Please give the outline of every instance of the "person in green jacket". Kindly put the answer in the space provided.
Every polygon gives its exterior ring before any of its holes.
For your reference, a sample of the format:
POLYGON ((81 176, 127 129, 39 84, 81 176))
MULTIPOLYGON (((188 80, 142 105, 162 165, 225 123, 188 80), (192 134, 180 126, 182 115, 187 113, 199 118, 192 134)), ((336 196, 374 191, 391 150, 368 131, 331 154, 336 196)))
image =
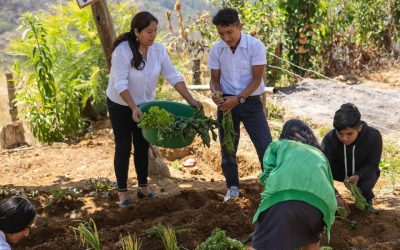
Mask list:
POLYGON ((333 179, 328 160, 320 150, 318 142, 311 129, 302 121, 294 119, 286 122, 279 139, 269 145, 263 159, 264 172, 260 174, 259 179, 265 188, 261 196, 261 202, 252 222, 257 223, 253 237, 252 247, 257 250, 286 250, 300 248, 308 250, 319 249, 320 236, 326 226, 329 240, 331 226, 334 222, 337 205, 333 183, 333 179))

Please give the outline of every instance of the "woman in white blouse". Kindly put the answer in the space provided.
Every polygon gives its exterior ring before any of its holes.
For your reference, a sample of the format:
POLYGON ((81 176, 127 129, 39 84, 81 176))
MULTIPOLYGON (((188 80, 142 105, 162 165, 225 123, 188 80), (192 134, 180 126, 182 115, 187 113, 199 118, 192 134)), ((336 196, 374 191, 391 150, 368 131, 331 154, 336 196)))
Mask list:
POLYGON ((130 154, 133 140, 134 150, 134 162, 138 180, 137 198, 155 198, 155 194, 147 187, 148 165, 148 155, 149 143, 143 138, 141 129, 137 127, 141 114, 138 105, 155 99, 156 93, 156 84, 161 73, 167 80, 192 107, 201 108, 201 103, 192 97, 187 89, 183 78, 172 64, 166 50, 162 44, 155 42, 158 21, 150 12, 139 12, 132 19, 130 31, 119 36, 115 42, 112 57, 112 63, 107 91, 109 114, 115 138, 115 146, 114 167, 117 179, 118 193, 121 207, 131 207, 132 203, 127 190, 127 180, 130 154))

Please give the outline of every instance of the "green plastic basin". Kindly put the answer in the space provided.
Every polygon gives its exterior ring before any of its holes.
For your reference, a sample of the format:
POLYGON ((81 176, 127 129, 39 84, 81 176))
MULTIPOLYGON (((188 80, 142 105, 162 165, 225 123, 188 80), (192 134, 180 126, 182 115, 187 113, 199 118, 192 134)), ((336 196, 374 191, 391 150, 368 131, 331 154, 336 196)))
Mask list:
MULTIPOLYGON (((150 144, 166 148, 180 148, 185 147, 189 145, 193 142, 194 136, 188 138, 184 138, 179 135, 163 140, 158 140, 157 135, 157 130, 153 128, 142 129, 143 136, 150 144)), ((193 117, 195 109, 188 105, 180 103, 169 101, 153 101, 151 102, 144 103, 140 105, 141 110, 143 113, 148 112, 149 109, 154 106, 158 106, 160 108, 164 109, 169 112, 175 116, 188 117, 193 117)))

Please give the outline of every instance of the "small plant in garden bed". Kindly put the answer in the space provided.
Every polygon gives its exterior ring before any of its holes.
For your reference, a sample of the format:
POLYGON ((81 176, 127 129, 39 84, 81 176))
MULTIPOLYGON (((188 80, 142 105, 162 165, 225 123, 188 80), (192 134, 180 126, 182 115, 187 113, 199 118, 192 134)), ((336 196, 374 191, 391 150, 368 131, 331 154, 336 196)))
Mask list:
POLYGON ((68 200, 72 200, 76 199, 78 195, 83 191, 77 188, 73 188, 69 187, 70 188, 65 188, 55 189, 51 191, 50 190, 50 195, 48 200, 45 202, 44 206, 46 207, 52 204, 56 204, 64 202, 68 200))
POLYGON ((108 198, 109 196, 109 194, 112 189, 112 181, 111 181, 107 178, 91 178, 89 181, 90 185, 92 190, 95 190, 90 194, 93 196, 98 196, 102 193, 104 197, 108 198))
POLYGON ((78 234, 81 244, 86 247, 91 247, 95 250, 101 250, 101 244, 96 224, 95 223, 92 219, 89 220, 91 221, 87 222, 82 221, 77 227, 71 227, 74 233, 76 238, 78 238, 78 234))
POLYGON ((211 236, 197 247, 196 250, 229 250, 227 249, 234 250, 243 250, 246 248, 245 247, 240 241, 227 237, 224 231, 218 228, 213 231, 213 232, 211 236))
POLYGON ((165 227, 160 223, 158 224, 153 226, 147 230, 146 231, 146 235, 148 235, 150 237, 155 237, 162 238, 162 237, 164 230, 165 227))

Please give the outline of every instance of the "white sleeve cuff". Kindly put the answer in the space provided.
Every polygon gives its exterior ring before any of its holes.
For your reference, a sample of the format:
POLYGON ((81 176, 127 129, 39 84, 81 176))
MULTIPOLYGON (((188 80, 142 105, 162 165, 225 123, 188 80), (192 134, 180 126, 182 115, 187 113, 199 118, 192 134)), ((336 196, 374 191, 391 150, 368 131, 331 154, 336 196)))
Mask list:
POLYGON ((122 81, 116 82, 114 87, 117 93, 119 94, 124 91, 128 89, 128 82, 127 80, 125 81, 126 80, 122 81))

